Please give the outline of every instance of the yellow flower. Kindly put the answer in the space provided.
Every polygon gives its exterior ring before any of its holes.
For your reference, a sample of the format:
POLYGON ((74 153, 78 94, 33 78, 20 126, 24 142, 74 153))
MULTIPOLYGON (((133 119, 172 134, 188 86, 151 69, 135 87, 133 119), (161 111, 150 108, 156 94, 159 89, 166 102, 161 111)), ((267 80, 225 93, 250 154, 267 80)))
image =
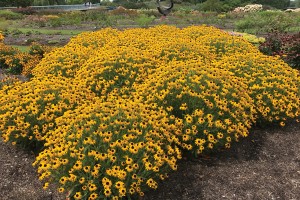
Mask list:
POLYGON ((200 139, 198 137, 195 141, 195 143, 198 147, 199 146, 203 145, 206 141, 204 139, 200 139))
POLYGON ((97 186, 94 184, 90 184, 89 187, 89 191, 93 191, 97 190, 97 186))
POLYGON ((192 116, 188 115, 186 115, 185 118, 187 123, 189 124, 193 122, 193 120, 192 116))
POLYGON ((43 189, 47 189, 49 187, 49 183, 48 182, 44 183, 43 188, 43 189))
POLYGON ((76 192, 74 196, 73 195, 74 199, 75 199, 78 200, 76 199, 80 200, 82 197, 82 196, 81 192, 76 192))
POLYGON ((121 181, 117 181, 115 184, 115 187, 118 189, 122 188, 126 185, 121 181))
POLYGON ((59 182, 64 185, 68 179, 66 178, 68 177, 61 177, 59 182))
POLYGON ((119 191, 119 197, 123 197, 126 196, 126 188, 120 188, 119 191))
POLYGON ((112 181, 105 177, 102 179, 102 184, 105 189, 107 189, 111 187, 112 185, 112 181))
POLYGON ((85 182, 85 178, 83 177, 82 176, 79 180, 79 183, 83 184, 85 182))
POLYGON ((59 187, 58 190, 59 193, 62 193, 66 190, 62 187, 59 187))
POLYGON ((219 132, 217 134, 218 139, 222 139, 224 137, 223 133, 219 132))
POLYGON ((97 193, 92 193, 89 197, 88 199, 90 200, 94 200, 97 199, 98 195, 97 193))

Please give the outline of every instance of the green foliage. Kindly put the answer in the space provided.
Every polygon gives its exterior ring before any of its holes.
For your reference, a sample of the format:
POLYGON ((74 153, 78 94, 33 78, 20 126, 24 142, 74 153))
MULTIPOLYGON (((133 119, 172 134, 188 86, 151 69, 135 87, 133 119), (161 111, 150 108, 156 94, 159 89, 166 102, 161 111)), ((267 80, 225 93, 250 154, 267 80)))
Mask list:
POLYGON ((285 9, 289 6, 290 0, 255 0, 254 3, 258 3, 259 4, 271 6, 279 9, 285 9))
POLYGON ((48 0, 50 6, 51 5, 60 5, 65 4, 65 1, 63 0, 48 0))
POLYGON ((298 8, 300 8, 300 0, 295 0, 295 6, 298 8))
POLYGON ((290 7, 293 8, 300 8, 300 0, 295 0, 290 2, 290 7))
MULTIPOLYGON (((77 11, 79 12, 73 11, 75 12, 69 12, 58 15, 60 17, 49 19, 46 24, 47 25, 54 27, 58 27, 64 25, 80 25, 84 23, 93 22, 95 22, 97 26, 105 27, 113 25, 116 23, 115 19, 117 18, 116 17, 112 15, 118 10, 111 11, 112 16, 111 14, 110 16, 106 11, 100 10, 94 10, 96 11, 90 10, 92 11, 82 12, 77 11)), ((134 14, 136 15, 136 11, 126 11, 126 15, 128 13, 129 15, 134 14)))
POLYGON ((12 6, 12 1, 10 0, 1 0, 0 3, 0 7, 7 7, 12 6))
POLYGON ((198 7, 199 7, 199 10, 204 11, 209 11, 222 12, 226 12, 232 10, 236 7, 238 7, 244 5, 244 2, 240 0, 208 0, 204 2, 201 2, 198 7))
POLYGON ((223 8, 227 11, 232 10, 236 7, 237 7, 241 6, 242 2, 241 4, 241 0, 226 0, 224 1, 223 2, 223 8))
POLYGON ((6 32, 11 26, 11 22, 9 21, 4 18, 0 17, 0 31, 6 32))
MULTIPOLYGON (((33 5, 38 6, 54 5, 72 4, 73 4, 74 1, 72 0, 34 0, 33 3, 33 5)), ((77 0, 78 3, 83 3, 83 0, 77 0)))
POLYGON ((21 7, 27 7, 32 5, 33 4, 33 0, 13 0, 15 1, 7 0, 1 0, 0 3, 0 7, 8 7, 12 6, 21 7))
POLYGON ((84 0, 69 0, 65 2, 68 4, 72 4, 70 5, 77 4, 81 4, 85 3, 84 0))
POLYGON ((3 18, 7 20, 13 20, 22 19, 23 17, 23 15, 22 14, 13 12, 9 10, 0 10, 0 18, 3 18))
POLYGON ((223 4, 220 0, 207 0, 207 1, 201 4, 200 3, 199 10, 202 11, 218 12, 220 12, 224 11, 223 4))
POLYGON ((281 32, 286 31, 291 27, 297 27, 299 26, 299 22, 300 16, 298 13, 289 13, 277 11, 265 11, 261 12, 249 13, 235 23, 237 30, 241 31, 245 31, 249 30, 253 33, 258 33, 267 32, 272 30, 276 30, 281 31, 281 32))
POLYGON ((137 22, 139 26, 143 27, 147 27, 152 23, 155 18, 154 16, 148 16, 144 14, 140 15, 136 20, 136 22, 137 22))

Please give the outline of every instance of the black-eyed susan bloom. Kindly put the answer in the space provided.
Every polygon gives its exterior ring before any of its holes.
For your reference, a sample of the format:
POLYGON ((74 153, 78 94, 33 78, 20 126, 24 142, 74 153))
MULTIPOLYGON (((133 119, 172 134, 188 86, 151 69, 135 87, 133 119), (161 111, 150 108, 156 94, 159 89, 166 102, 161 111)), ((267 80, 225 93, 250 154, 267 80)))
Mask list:
POLYGON ((76 192, 74 196, 73 195, 74 199, 78 200, 82 199, 82 195, 81 192, 76 192))

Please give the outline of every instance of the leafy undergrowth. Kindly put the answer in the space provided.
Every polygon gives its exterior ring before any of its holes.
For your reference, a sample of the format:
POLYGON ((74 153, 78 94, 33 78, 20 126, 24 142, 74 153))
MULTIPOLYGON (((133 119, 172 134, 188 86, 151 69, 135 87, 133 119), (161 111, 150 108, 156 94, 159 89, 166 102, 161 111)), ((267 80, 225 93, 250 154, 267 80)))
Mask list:
POLYGON ((247 136, 253 124, 277 123, 284 127, 286 119, 299 117, 299 82, 298 71, 291 68, 278 57, 265 56, 256 48, 242 38, 234 36, 212 27, 194 26, 181 29, 170 26, 158 26, 147 29, 129 29, 122 31, 109 28, 97 32, 83 33, 74 38, 64 47, 53 49, 32 71, 33 78, 24 83, 18 82, 8 85, 3 85, 0 91, 0 132, 4 141, 41 150, 33 165, 38 168, 39 179, 45 181, 44 188, 53 182, 59 185, 59 192, 68 191, 71 199, 117 199, 141 196, 150 188, 157 189, 159 180, 164 180, 169 172, 177 169, 177 162, 183 156, 204 155, 219 149, 230 148, 233 142, 247 136))

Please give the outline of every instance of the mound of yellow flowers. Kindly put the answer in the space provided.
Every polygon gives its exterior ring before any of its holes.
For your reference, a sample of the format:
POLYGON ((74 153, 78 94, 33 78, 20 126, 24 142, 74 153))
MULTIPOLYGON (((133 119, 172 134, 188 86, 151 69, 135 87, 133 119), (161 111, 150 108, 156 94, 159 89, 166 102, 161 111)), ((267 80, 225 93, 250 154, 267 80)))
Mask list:
POLYGON ((299 73, 291 68, 277 57, 269 57, 262 54, 253 46, 243 39, 212 27, 194 26, 181 29, 171 26, 158 26, 147 29, 138 28, 121 31, 109 28, 94 32, 84 33, 74 38, 65 47, 53 49, 32 71, 33 77, 28 82, 3 85, 0 91, 0 132, 4 141, 42 149, 33 165, 37 167, 39 178, 45 182, 46 189, 51 181, 57 184, 59 192, 68 192, 71 199, 121 199, 126 197, 143 196, 145 191, 150 188, 157 189, 159 180, 164 180, 169 172, 177 169, 177 161, 182 158, 182 152, 189 152, 197 155, 221 148, 230 148, 231 142, 247 136, 252 125, 259 122, 277 122, 284 127, 284 121, 290 118, 297 118, 299 114, 299 73))

